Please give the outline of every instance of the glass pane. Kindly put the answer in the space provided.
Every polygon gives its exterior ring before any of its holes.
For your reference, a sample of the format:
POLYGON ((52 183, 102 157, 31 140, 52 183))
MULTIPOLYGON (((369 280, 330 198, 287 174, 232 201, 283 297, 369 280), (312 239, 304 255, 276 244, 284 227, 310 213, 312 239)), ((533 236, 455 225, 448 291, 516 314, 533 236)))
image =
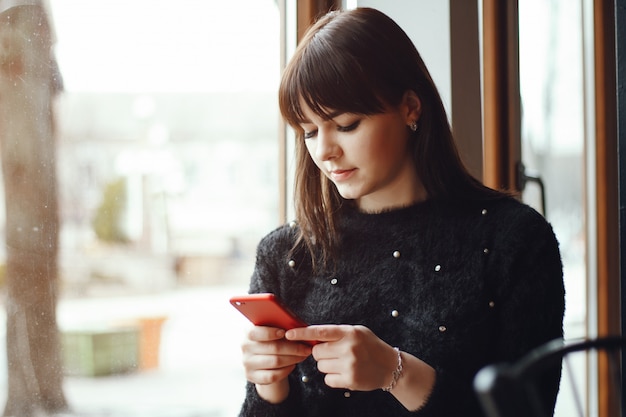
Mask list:
MULTIPOLYGON (((230 296, 246 292, 259 239, 278 224, 278 115, 276 95, 279 72, 279 10, 275 0, 180 0, 173 2, 149 0, 50 0, 48 10, 55 34, 54 54, 65 86, 55 99, 56 159, 60 223, 58 325, 61 332, 64 396, 76 414, 100 416, 236 416, 244 396, 244 378, 238 346, 248 322, 227 303, 230 296)), ((0 381, 0 401, 7 400, 8 378, 4 364, 0 381)))
MULTIPOLYGON (((584 170, 584 112, 582 0, 565 3, 555 0, 526 0, 519 3, 520 21, 520 76, 522 103, 522 159, 529 173, 541 177, 545 186, 546 217, 553 226, 560 244, 564 266, 566 294, 565 338, 572 339, 586 335, 586 294, 584 170)), ((576 416, 572 394, 563 393, 559 397, 556 416, 576 416)), ((524 200, 541 211, 541 196, 537 184, 529 182, 523 195, 524 200)), ((579 387, 585 387, 584 363, 578 361, 574 371, 579 387)), ((565 369, 564 380, 569 378, 565 369)))

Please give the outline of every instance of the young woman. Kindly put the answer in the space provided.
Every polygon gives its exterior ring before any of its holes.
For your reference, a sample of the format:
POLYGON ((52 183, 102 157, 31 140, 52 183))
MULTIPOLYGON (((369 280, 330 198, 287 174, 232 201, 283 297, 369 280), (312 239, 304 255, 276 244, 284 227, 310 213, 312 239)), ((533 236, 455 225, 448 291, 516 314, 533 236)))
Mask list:
MULTIPOLYGON (((538 213, 506 194, 489 189, 470 176, 459 159, 439 94, 418 52, 404 32, 390 18, 373 8, 329 13, 311 26, 284 72, 279 92, 281 113, 298 134, 295 202, 297 221, 273 231, 260 242, 249 292, 273 292, 312 326, 286 331, 269 327, 253 326, 242 346, 248 386, 240 416, 482 416, 471 382, 478 369, 490 363, 514 360, 540 344, 562 336, 564 297, 561 261, 557 242, 549 224, 538 213), (316 339, 315 347, 301 342, 316 339)), ((560 377, 558 369, 545 378, 545 403, 553 408, 560 377)))

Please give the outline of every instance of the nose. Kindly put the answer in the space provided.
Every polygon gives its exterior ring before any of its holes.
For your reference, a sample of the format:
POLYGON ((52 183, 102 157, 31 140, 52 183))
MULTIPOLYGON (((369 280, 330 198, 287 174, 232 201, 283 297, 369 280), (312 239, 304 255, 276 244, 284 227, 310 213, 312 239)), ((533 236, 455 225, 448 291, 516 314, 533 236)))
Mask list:
POLYGON ((340 148, 336 141, 335 135, 331 132, 324 130, 320 129, 318 132, 316 143, 315 155, 318 160, 324 161, 336 158, 340 152, 340 148))

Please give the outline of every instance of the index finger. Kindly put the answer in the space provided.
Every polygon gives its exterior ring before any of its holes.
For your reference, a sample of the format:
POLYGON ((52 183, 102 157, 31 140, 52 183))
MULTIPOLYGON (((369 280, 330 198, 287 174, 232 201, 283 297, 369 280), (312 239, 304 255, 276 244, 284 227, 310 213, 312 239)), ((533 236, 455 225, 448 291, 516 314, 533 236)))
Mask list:
POLYGON ((289 330, 285 333, 285 338, 289 340, 298 341, 306 341, 311 340, 321 342, 337 341, 343 338, 345 334, 345 326, 337 325, 313 325, 301 328, 297 328, 289 330))

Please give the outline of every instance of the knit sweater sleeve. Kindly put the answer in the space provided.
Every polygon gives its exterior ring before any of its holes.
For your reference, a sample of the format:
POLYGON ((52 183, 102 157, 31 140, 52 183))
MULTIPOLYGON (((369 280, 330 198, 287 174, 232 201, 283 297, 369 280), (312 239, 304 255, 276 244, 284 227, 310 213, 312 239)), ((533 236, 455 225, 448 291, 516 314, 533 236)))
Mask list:
MULTIPOLYGON (((552 340, 563 338, 563 321, 565 305, 565 295, 562 264, 557 240, 550 225, 535 211, 528 207, 522 221, 516 223, 512 222, 510 228, 499 235, 501 240, 507 239, 510 243, 511 252, 502 255, 511 261, 503 264, 504 268, 496 278, 496 295, 499 306, 498 322, 495 346, 495 361, 510 363, 518 360, 532 349, 552 340)), ((545 371, 538 380, 539 390, 543 396, 544 409, 551 415, 553 411, 560 381, 561 367, 557 365, 545 371)))
POLYGON ((246 395, 239 417, 256 417, 260 416, 269 417, 288 417, 300 415, 304 415, 304 411, 298 401, 299 396, 293 391, 297 387, 294 383, 290 388, 290 394, 286 400, 279 404, 273 404, 266 401, 259 396, 254 384, 248 382, 246 386, 246 395))
POLYGON ((278 237, 281 233, 282 227, 272 232, 263 238, 257 247, 256 258, 255 264, 249 287, 249 293, 269 292, 276 293, 279 287, 278 283, 279 279, 276 256, 281 253, 277 247, 280 241, 278 237))
MULTIPOLYGON (((255 266, 249 288, 250 293, 270 292, 281 296, 281 281, 280 254, 287 253, 285 245, 290 242, 289 235, 290 231, 286 225, 268 234, 258 245, 255 266)), ((259 396, 253 383, 247 382, 246 387, 246 395, 239 416, 244 417, 255 417, 259 416, 270 417, 285 417, 299 415, 304 415, 300 399, 300 395, 296 392, 299 387, 295 384, 290 384, 290 394, 286 400, 278 404, 269 403, 259 396)))
MULTIPOLYGON (((512 224, 508 230, 503 230, 499 237, 500 241, 509 240, 510 246, 501 245, 506 251, 501 255, 507 262, 502 262, 502 269, 496 277, 496 295, 499 299, 500 322, 498 326, 500 333, 497 343, 498 359, 505 361, 515 360, 540 344, 563 336, 564 293, 563 272, 558 243, 550 225, 537 213, 533 211, 517 224, 512 224)), ((496 246, 501 244, 496 240, 496 246)))

